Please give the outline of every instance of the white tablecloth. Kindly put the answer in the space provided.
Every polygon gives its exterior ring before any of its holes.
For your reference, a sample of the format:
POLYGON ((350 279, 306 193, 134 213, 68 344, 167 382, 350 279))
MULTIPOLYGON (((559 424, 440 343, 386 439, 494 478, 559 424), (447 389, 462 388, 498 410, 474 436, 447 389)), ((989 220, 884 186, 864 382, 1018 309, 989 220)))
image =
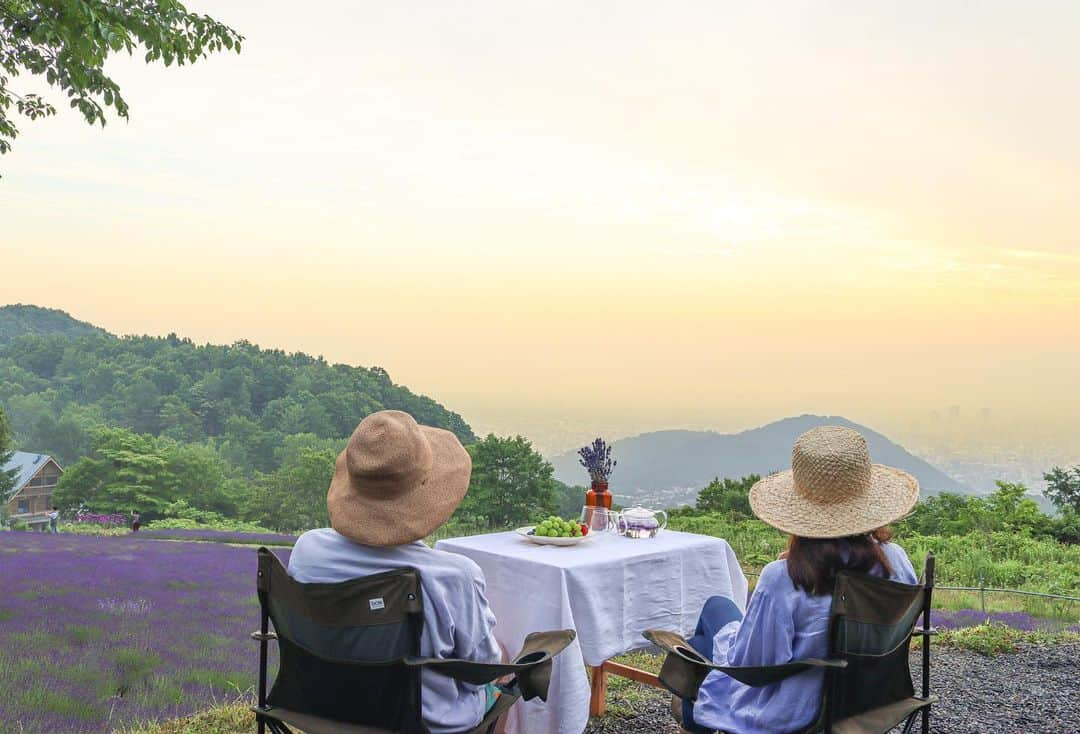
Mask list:
POLYGON ((529 632, 571 628, 578 632, 577 640, 555 660, 547 705, 537 700, 515 704, 508 719, 508 734, 581 734, 587 724, 590 687, 585 665, 596 666, 610 658, 648 644, 640 634, 647 629, 664 629, 691 635, 705 600, 712 595, 725 595, 745 610, 747 582, 728 543, 720 538, 664 530, 654 539, 631 539, 600 532, 576 547, 537 546, 512 531, 438 541, 436 548, 465 555, 477 562, 486 577, 488 601, 497 619, 496 638, 513 655, 529 632))

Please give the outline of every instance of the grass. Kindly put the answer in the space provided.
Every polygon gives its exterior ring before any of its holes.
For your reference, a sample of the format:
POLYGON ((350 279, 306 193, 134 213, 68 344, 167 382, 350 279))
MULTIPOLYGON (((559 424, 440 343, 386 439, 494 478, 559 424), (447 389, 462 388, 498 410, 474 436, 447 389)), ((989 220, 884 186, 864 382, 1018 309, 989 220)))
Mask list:
MULTIPOLYGON (((608 675, 607 683, 606 709, 603 718, 625 718, 639 712, 646 701, 655 697, 657 689, 620 676, 608 675)), ((657 674, 663 662, 663 656, 644 651, 636 651, 616 657, 612 661, 657 674)))
POLYGON ((238 701, 219 706, 195 715, 163 722, 132 726, 114 730, 114 734, 250 734, 255 731, 255 720, 247 701, 238 701))
POLYGON ((953 630, 942 631, 935 642, 942 645, 970 651, 989 656, 994 656, 1004 653, 1016 653, 1020 644, 1037 644, 1042 645, 1080 642, 1080 633, 1064 631, 1057 632, 1017 630, 1002 624, 991 623, 953 630))

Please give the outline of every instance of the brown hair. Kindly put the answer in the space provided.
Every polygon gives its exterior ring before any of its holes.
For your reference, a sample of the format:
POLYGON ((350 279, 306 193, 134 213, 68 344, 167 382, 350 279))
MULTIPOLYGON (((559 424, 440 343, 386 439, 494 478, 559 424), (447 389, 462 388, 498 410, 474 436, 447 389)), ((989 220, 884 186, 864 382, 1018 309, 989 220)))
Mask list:
POLYGON ((786 554, 788 573, 795 587, 804 589, 809 595, 832 595, 837 571, 848 570, 866 574, 880 564, 886 575, 892 575, 892 568, 881 546, 893 537, 892 531, 885 526, 866 534, 839 538, 805 538, 794 535, 790 537, 786 554), (845 550, 847 555, 846 563, 844 559, 845 550))

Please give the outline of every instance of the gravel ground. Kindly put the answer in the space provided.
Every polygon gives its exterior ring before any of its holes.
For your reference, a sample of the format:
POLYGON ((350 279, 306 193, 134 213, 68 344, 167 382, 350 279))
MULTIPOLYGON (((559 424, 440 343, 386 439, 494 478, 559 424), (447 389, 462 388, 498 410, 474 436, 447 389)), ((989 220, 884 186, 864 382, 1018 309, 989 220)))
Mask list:
MULTIPOLYGON (((931 688, 942 701, 932 709, 931 731, 937 734, 1080 734, 1080 643, 1049 646, 1025 645, 1015 654, 986 657, 962 650, 939 648, 932 653, 931 688)), ((670 694, 656 690, 643 697, 633 716, 619 717, 610 715, 590 722, 586 734, 679 734, 680 730, 670 715, 670 694)), ((919 692, 921 654, 912 652, 911 665, 919 692)))

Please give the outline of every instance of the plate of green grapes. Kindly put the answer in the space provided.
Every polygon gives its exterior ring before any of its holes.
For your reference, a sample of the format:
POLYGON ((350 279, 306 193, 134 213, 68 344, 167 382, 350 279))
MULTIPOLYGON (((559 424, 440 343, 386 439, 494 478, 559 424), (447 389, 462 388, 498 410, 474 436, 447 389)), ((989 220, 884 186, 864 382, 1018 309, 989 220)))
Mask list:
POLYGON ((578 544, 588 539, 589 530, 587 526, 575 520, 567 520, 554 516, 550 516, 534 526, 519 527, 516 532, 531 542, 542 545, 569 546, 578 544))

